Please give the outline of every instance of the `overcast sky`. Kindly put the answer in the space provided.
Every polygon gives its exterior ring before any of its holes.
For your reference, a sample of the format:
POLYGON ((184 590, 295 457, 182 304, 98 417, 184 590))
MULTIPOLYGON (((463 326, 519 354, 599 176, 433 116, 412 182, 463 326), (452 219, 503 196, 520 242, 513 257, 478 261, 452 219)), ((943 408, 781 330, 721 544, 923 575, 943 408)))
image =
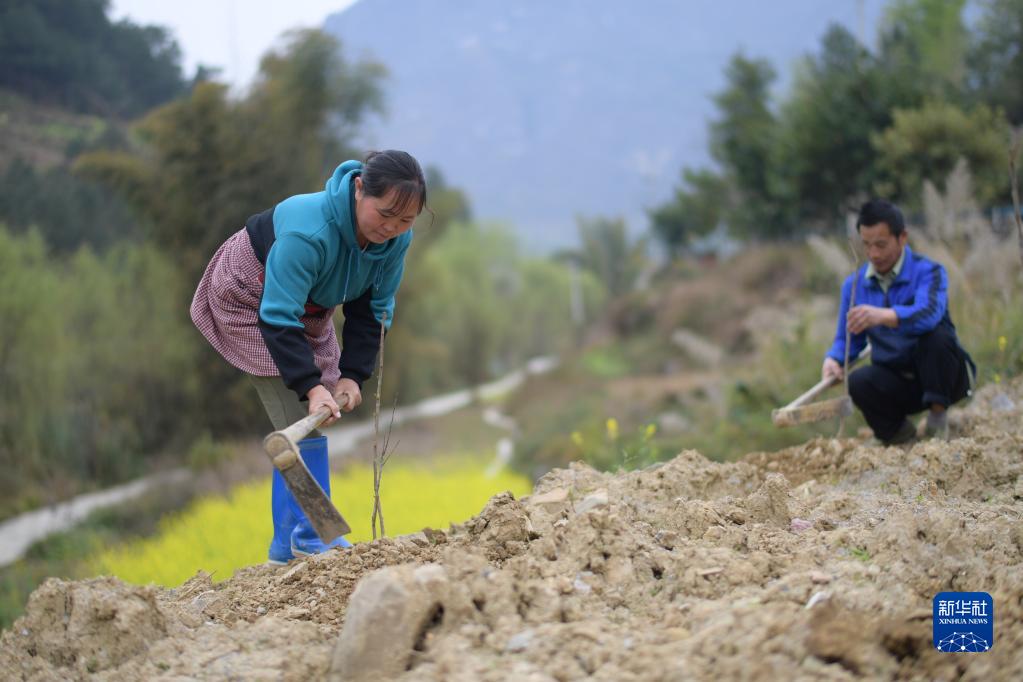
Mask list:
POLYGON ((172 30, 182 51, 182 64, 186 77, 192 77, 198 64, 221 68, 221 79, 237 87, 245 87, 257 72, 260 57, 275 44, 282 33, 293 28, 320 27, 327 16, 352 4, 355 0, 176 0, 169 2, 157 0, 112 0, 110 15, 115 20, 126 18, 141 25, 158 24, 172 30))

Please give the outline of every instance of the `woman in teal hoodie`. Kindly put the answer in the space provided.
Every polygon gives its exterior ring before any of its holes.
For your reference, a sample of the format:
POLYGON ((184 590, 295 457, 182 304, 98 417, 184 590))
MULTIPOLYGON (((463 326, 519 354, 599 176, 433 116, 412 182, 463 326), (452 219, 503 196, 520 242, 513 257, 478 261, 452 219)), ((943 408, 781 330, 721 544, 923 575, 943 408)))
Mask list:
MULTIPOLYGON (((420 164, 405 151, 370 152, 364 162, 346 161, 335 170, 323 191, 291 197, 252 217, 216 251, 203 276, 192 301, 191 316, 197 328, 226 360, 249 375, 276 430, 282 428, 325 406, 332 412, 326 426, 361 404, 361 383, 373 373, 382 323, 389 328, 393 318, 395 297, 402 278, 405 254, 412 240, 412 225, 426 204, 426 182, 420 164), (331 315, 339 304, 345 314, 340 346, 336 337, 331 315)), ((316 554, 334 546, 351 546, 342 536, 327 544, 320 541, 278 473, 274 472, 271 502, 274 532, 268 555, 271 563, 285 563, 296 555, 316 554)), ((326 438, 315 432, 299 443, 302 457, 314 477, 329 495, 329 464, 326 438)))

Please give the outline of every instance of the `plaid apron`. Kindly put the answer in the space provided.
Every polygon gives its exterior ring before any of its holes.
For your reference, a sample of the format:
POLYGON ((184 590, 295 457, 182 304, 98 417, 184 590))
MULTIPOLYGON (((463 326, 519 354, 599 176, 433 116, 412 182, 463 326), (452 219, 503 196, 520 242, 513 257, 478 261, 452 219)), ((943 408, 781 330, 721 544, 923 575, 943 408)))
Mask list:
MULTIPOLYGON (((258 314, 263 288, 264 268, 254 253, 247 231, 242 228, 223 243, 211 259, 196 290, 190 309, 192 321, 217 352, 232 365, 243 371, 256 376, 280 376, 258 328, 258 314)), ((340 351, 332 319, 333 308, 321 308, 310 305, 300 319, 313 354, 315 364, 321 371, 323 385, 333 393, 340 376, 339 365, 340 351)))

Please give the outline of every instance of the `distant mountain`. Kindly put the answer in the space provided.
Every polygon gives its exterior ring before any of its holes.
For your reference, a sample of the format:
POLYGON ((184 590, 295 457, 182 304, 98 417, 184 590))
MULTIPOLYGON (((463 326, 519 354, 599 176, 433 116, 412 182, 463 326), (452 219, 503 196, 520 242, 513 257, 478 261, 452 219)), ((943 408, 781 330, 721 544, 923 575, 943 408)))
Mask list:
POLYGON ((645 209, 667 200, 683 165, 707 164, 707 122, 714 114, 711 96, 723 87, 725 64, 736 51, 770 60, 782 76, 782 88, 795 59, 815 49, 829 23, 840 22, 857 31, 859 6, 867 26, 874 27, 881 0, 684 1, 678 0, 362 0, 325 20, 325 29, 342 40, 347 58, 371 57, 385 64, 392 74, 386 85, 388 117, 370 123, 366 146, 406 148, 424 163, 440 167, 449 182, 468 191, 476 217, 511 223, 529 249, 544 251, 576 242, 575 216, 625 216, 634 232, 646 228, 645 209))

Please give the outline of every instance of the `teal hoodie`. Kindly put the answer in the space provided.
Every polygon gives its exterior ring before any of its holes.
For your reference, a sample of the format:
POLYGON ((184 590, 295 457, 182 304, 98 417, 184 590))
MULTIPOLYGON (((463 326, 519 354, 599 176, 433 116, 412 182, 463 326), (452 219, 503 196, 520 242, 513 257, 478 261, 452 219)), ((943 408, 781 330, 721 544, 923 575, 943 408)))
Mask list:
POLYGON ((299 319, 304 314, 307 301, 328 308, 359 298, 372 285, 371 309, 379 324, 387 312, 386 323, 389 329, 394 314, 395 296, 403 276, 405 255, 413 237, 411 230, 381 244, 370 243, 365 250, 357 245, 354 206, 353 179, 361 173, 362 165, 359 161, 346 161, 337 168, 327 182, 324 191, 293 196, 279 203, 273 211, 274 242, 266 257, 264 291, 259 313, 262 322, 279 327, 303 327, 299 319))

